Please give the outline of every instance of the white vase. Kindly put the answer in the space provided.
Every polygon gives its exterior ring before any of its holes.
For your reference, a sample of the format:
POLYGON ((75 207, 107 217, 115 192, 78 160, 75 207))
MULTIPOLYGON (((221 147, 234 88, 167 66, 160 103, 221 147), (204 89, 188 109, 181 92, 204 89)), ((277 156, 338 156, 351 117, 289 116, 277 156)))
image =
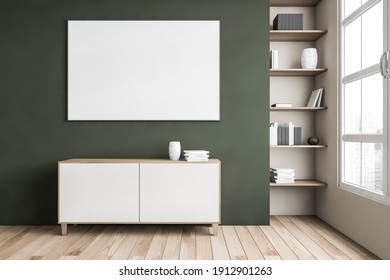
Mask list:
POLYGON ((316 69, 318 60, 318 57, 316 48, 307 48, 302 51, 301 60, 301 64, 303 69, 316 69))
POLYGON ((171 160, 179 160, 181 152, 181 147, 180 142, 176 141, 171 141, 169 144, 169 156, 171 160))

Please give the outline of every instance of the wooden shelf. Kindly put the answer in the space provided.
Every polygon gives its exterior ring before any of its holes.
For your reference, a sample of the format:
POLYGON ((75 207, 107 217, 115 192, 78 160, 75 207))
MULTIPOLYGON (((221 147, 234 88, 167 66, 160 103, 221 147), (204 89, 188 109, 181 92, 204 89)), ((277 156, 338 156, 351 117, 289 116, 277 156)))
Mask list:
POLYGON ((271 145, 270 148, 274 148, 289 149, 316 149, 327 148, 327 145, 271 145))
POLYGON ((324 30, 271 30, 270 33, 270 41, 275 41, 273 42, 282 41, 302 41, 300 42, 316 41, 326 34, 328 32, 324 30))
POLYGON ((291 184, 278 184, 270 182, 270 187, 325 187, 328 185, 325 183, 320 181, 314 180, 295 180, 295 183, 291 184))
POLYGON ((327 69, 305 69, 297 68, 295 69, 270 69, 270 76, 272 77, 279 76, 291 76, 300 77, 298 76, 304 77, 309 76, 314 77, 319 75, 327 71, 327 69))
POLYGON ((317 5, 321 0, 270 0, 270 6, 273 7, 285 7, 289 6, 298 7, 313 7, 317 5))
POLYGON ((328 109, 328 107, 270 107, 270 111, 273 112, 280 112, 278 111, 287 112, 292 112, 299 111, 306 112, 304 111, 310 112, 314 112, 328 109))

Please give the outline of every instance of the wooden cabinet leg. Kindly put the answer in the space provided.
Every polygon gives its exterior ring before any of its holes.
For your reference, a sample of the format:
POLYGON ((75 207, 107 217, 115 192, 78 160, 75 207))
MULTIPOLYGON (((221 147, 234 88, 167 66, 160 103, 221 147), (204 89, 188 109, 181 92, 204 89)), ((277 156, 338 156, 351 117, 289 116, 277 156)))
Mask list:
POLYGON ((218 224, 212 224, 212 227, 213 235, 216 236, 218 235, 218 224))
POLYGON ((63 236, 66 235, 67 235, 67 224, 65 223, 61 223, 61 232, 63 236))

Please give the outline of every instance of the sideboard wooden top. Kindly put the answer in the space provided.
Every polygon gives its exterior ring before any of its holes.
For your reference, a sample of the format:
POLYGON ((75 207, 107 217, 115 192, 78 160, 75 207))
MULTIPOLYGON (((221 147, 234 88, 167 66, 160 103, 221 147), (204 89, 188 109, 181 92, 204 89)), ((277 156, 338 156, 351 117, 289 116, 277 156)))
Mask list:
POLYGON ((77 163, 81 164, 86 163, 151 163, 169 163, 176 164, 180 163, 185 164, 192 163, 201 164, 220 163, 220 159, 209 159, 208 161, 192 162, 188 162, 182 159, 177 161, 175 161, 167 159, 126 159, 122 158, 124 159, 71 159, 58 161, 58 163, 62 164, 73 163, 77 163))

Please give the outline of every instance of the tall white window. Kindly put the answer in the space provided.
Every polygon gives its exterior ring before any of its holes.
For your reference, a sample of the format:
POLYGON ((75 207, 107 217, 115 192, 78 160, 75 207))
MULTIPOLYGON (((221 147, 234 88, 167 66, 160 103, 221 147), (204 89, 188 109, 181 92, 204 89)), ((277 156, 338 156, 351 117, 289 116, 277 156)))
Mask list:
POLYGON ((388 51, 390 47, 388 34, 390 30, 388 22, 389 14, 389 0, 341 0, 341 27, 341 84, 341 122, 340 145, 341 167, 340 187, 385 203, 390 203, 390 190, 387 183, 389 170, 387 165, 388 155, 388 113, 389 73, 388 51))

